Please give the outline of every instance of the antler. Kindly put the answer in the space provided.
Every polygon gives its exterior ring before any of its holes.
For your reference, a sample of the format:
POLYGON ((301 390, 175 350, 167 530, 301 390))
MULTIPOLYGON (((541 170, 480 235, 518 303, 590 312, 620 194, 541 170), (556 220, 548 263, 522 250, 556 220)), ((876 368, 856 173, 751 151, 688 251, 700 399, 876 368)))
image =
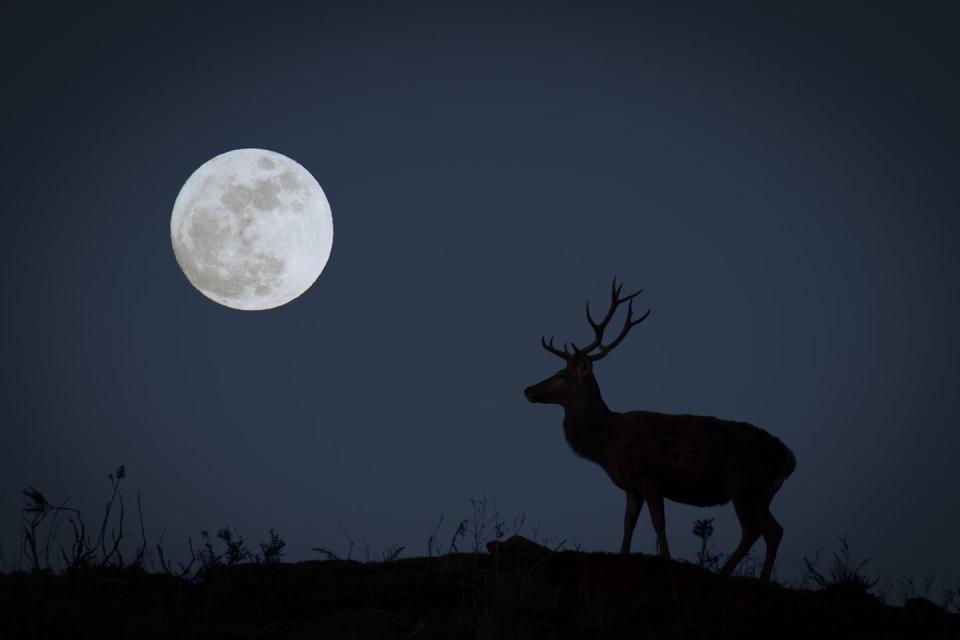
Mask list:
POLYGON ((549 342, 546 341, 544 336, 541 336, 541 344, 546 350, 568 361, 573 355, 567 352, 567 343, 564 343, 564 349, 561 351, 553 346, 553 337, 550 338, 549 342))
POLYGON ((575 353, 568 353, 566 342, 562 351, 554 347, 552 336, 548 342, 543 335, 540 340, 543 348, 567 361, 577 353, 588 354, 595 349, 599 349, 598 353, 588 356, 592 362, 602 358, 620 343, 632 328, 647 318, 650 313, 649 309, 637 319, 633 319, 632 300, 641 293, 643 289, 621 298, 622 283, 618 284, 614 276, 611 294, 611 305, 604 317, 599 323, 594 322, 590 310, 589 300, 586 304, 587 319, 595 333, 595 338, 587 347, 580 349, 573 343, 569 343, 575 353), (628 302, 628 313, 623 327, 617 338, 607 345, 602 344, 604 331, 618 308, 623 302, 628 302))
POLYGON ((647 318, 650 313, 649 309, 637 319, 633 319, 632 300, 641 293, 643 289, 621 298, 620 293, 622 289, 622 283, 618 284, 615 276, 614 278, 611 293, 611 305, 603 319, 598 323, 593 320, 590 310, 589 300, 586 304, 587 319, 595 333, 595 338, 587 347, 580 349, 573 345, 574 349, 587 354, 595 349, 599 350, 597 354, 589 355, 590 361, 596 361, 602 358, 620 343, 632 328, 647 318), (602 344, 604 331, 618 308, 624 302, 628 302, 628 311, 623 328, 618 336, 613 341, 606 345, 602 344))

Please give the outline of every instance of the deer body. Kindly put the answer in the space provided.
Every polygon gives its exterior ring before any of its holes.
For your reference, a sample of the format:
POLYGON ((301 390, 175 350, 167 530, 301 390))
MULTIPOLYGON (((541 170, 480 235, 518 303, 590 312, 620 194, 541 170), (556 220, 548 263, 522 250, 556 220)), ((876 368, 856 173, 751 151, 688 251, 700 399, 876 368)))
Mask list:
POLYGON ((775 477, 783 470, 788 450, 779 440, 749 423, 726 421, 704 416, 666 414, 643 411, 635 411, 627 413, 611 413, 604 449, 604 460, 598 462, 607 472, 614 484, 625 490, 641 491, 651 478, 659 481, 660 492, 664 498, 693 506, 714 506, 728 503, 739 479, 746 475, 771 475, 775 477), (766 464, 762 461, 779 459, 779 464, 766 464))
POLYGON ((574 345, 572 354, 541 341, 547 350, 566 359, 567 366, 539 384, 526 388, 525 395, 531 402, 561 404, 565 410, 563 426, 566 440, 575 453, 602 466, 615 485, 626 492, 627 503, 621 553, 628 554, 633 531, 643 503, 648 504, 662 557, 669 558, 663 509, 663 498, 694 506, 712 506, 733 502, 742 530, 742 541, 720 571, 729 574, 759 537, 763 536, 768 550, 760 577, 769 579, 783 530, 770 513, 768 504, 797 464, 792 453, 779 439, 748 423, 722 420, 705 416, 665 414, 647 411, 613 412, 605 405, 591 366, 620 342, 629 330, 648 316, 633 320, 631 307, 621 334, 611 345, 601 345, 603 331, 619 304, 637 295, 619 298, 620 289, 614 281, 612 306, 600 324, 587 317, 597 334, 593 344, 581 350, 574 345), (597 347, 601 353, 589 355, 597 347))

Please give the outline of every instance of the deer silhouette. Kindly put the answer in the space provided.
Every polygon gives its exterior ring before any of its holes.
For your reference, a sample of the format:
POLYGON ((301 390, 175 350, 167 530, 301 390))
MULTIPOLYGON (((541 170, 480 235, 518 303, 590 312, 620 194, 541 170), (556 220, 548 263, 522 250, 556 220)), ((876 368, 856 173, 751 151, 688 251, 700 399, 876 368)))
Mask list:
POLYGON ((770 512, 770 502, 797 464, 793 453, 779 439, 749 423, 723 420, 705 416, 664 414, 648 411, 613 412, 605 405, 592 366, 622 342, 630 330, 649 316, 651 310, 634 319, 633 300, 641 291, 621 297, 622 286, 614 277, 610 307, 600 322, 594 321, 587 301, 587 319, 595 334, 593 341, 582 349, 571 343, 560 350, 541 336, 541 346, 564 361, 566 366, 554 375, 524 390, 528 401, 563 405, 565 414, 563 424, 566 440, 575 453, 602 466, 615 485, 626 492, 626 505, 621 554, 628 554, 634 529, 643 504, 647 502, 661 557, 670 559, 665 529, 663 498, 694 506, 713 506, 732 502, 743 533, 739 544, 720 570, 722 574, 730 574, 761 535, 767 547, 760 579, 769 580, 784 530, 770 512), (617 338, 603 345, 604 331, 622 303, 628 302, 626 320, 617 338))

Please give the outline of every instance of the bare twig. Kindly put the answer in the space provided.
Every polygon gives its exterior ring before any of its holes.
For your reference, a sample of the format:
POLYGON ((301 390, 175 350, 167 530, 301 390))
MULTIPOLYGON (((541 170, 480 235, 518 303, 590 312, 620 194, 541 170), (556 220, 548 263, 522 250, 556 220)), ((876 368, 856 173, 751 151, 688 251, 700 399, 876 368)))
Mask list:
POLYGON ((344 537, 347 541, 349 546, 347 552, 346 557, 347 561, 351 559, 352 553, 355 543, 355 542, 347 533, 341 522, 337 521, 338 526, 340 529, 344 537))
POLYGON ((466 528, 469 521, 466 519, 462 519, 459 523, 453 535, 448 549, 448 553, 457 553, 458 549, 456 543, 458 538, 466 536, 466 528))
POLYGON ((382 553, 384 563, 385 562, 390 562, 396 560, 399 556, 404 550, 406 546, 393 545, 382 553))
POLYGON ((111 536, 113 545, 103 564, 109 564, 110 559, 116 554, 117 560, 117 566, 123 566, 123 557, 119 546, 123 536, 123 528, 125 516, 125 507, 122 493, 118 493, 119 507, 119 519, 117 532, 111 527, 111 536))
POLYGON ((146 557, 147 539, 145 534, 145 530, 143 518, 141 499, 141 493, 138 488, 137 495, 137 503, 138 517, 140 526, 141 538, 141 543, 137 551, 133 564, 137 566, 142 566, 146 557))
POLYGON ((69 499, 68 498, 56 506, 51 506, 50 510, 53 514, 50 525, 48 529, 48 533, 44 551, 45 558, 48 568, 52 568, 50 561, 50 547, 53 540, 54 540, 57 529, 57 521, 61 510, 63 510, 69 499))
POLYGON ((187 578, 191 576, 192 567, 198 559, 198 553, 196 552, 192 543, 192 538, 188 536, 188 546, 190 553, 190 562, 186 565, 179 563, 180 573, 180 578, 187 578))
POLYGON ((445 517, 441 515, 440 519, 432 532, 428 538, 427 545, 428 557, 432 557, 435 550, 437 555, 441 555, 441 551, 437 540, 439 530, 445 517))
POLYGON ((474 553, 478 553, 481 549, 482 538, 487 525, 486 516, 488 501, 484 494, 479 498, 471 498, 470 501, 472 508, 472 512, 470 526, 470 531, 472 535, 472 545, 474 553))
POLYGON ((335 553, 323 547, 311 547, 311 550, 320 554, 327 560, 340 560, 339 556, 335 553))
POLYGON ((125 465, 119 465, 115 473, 107 475, 112 487, 112 494, 106 505, 103 520, 101 524, 100 534, 96 546, 100 548, 104 564, 108 563, 108 557, 106 547, 106 531, 111 511, 119 490, 120 481, 125 477, 125 465))
POLYGON ((162 545, 163 539, 165 535, 165 529, 161 533, 160 537, 156 544, 156 548, 160 565, 164 572, 169 575, 173 574, 172 568, 165 556, 162 545))
POLYGON ((25 515, 21 529, 23 535, 22 552, 26 554, 31 562, 33 571, 40 571, 40 560, 37 545, 38 530, 50 511, 51 505, 40 491, 33 487, 29 486, 21 492, 25 499, 25 503, 21 510, 25 515))

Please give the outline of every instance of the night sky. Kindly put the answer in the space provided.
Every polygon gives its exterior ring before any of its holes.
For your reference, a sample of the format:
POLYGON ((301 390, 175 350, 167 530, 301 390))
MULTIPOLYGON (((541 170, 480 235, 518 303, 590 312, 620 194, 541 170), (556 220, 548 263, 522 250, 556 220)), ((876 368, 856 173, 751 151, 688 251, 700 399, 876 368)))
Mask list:
MULTIPOLYGON (((782 578, 797 575, 796 562, 849 533, 852 551, 889 579, 905 574, 960 581, 957 392, 960 376, 958 313, 960 13, 952 4, 793 4, 626 4, 448 3, 447 7, 326 3, 120 4, 5 3, 0 44, 4 255, 1 273, 2 441, 0 448, 0 537, 9 567, 19 548, 20 490, 29 484, 81 508, 95 522, 110 491, 106 474, 125 463, 128 513, 140 488, 147 535, 182 560, 187 537, 230 524, 255 543, 272 527, 287 540, 288 560, 316 558, 310 547, 347 550, 341 526, 375 558, 392 543, 420 556, 440 515, 449 523, 469 513, 469 498, 485 494, 508 519, 524 511, 543 536, 605 552, 619 547, 624 497, 599 467, 574 456, 563 439, 560 408, 528 404, 521 391, 560 367, 538 344, 542 333, 581 342, 590 337, 583 301, 602 311, 615 273, 653 314, 595 369, 610 408, 701 414, 752 422, 784 440, 799 463, 772 505, 786 531, 777 566, 782 578), (286 306, 266 312, 240 312, 215 304, 192 288, 173 258, 169 225, 173 201, 186 178, 209 157, 243 146, 273 149, 298 161, 319 180, 332 206, 335 234, 330 262, 310 291, 286 306)), ((694 556, 693 520, 714 516, 720 551, 731 551, 740 533, 731 507, 700 509, 667 503, 667 529, 675 556, 694 556)), ((633 550, 653 553, 655 537, 644 509, 633 550)))

